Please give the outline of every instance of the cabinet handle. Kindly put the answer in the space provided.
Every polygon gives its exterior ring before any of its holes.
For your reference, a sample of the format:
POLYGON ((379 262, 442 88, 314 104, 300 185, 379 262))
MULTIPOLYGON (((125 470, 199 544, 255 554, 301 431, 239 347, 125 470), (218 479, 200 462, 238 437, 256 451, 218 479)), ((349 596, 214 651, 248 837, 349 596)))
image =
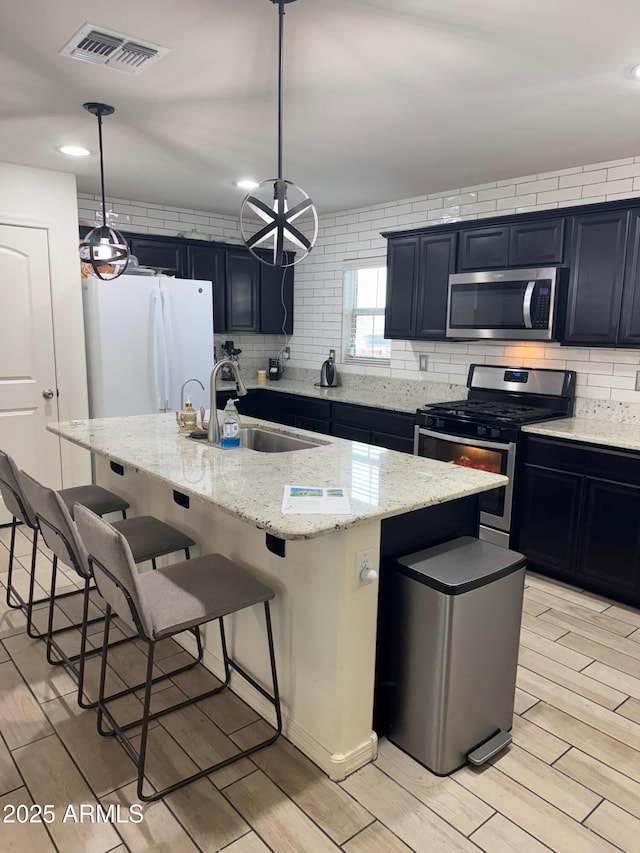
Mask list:
POLYGON ((54 396, 54 391, 50 389, 46 389, 48 390, 43 390, 42 395, 44 399, 52 399, 54 396))

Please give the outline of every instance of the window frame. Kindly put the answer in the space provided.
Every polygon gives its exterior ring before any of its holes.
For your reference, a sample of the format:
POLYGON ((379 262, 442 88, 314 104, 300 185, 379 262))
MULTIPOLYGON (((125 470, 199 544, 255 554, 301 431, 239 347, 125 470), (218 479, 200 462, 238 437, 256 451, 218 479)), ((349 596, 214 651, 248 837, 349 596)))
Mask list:
POLYGON ((355 327, 354 323, 355 317, 362 316, 385 317, 386 309, 386 286, 385 290, 385 303, 382 307, 355 309, 354 302, 357 280, 357 274, 360 270, 373 269, 384 269, 386 274, 386 257, 376 257, 345 261, 343 265, 342 318, 342 332, 341 341, 343 362, 349 364, 375 365, 384 367, 391 365, 391 339, 383 339, 389 342, 389 356, 357 356, 349 354, 349 349, 353 344, 354 340, 352 331, 355 327))

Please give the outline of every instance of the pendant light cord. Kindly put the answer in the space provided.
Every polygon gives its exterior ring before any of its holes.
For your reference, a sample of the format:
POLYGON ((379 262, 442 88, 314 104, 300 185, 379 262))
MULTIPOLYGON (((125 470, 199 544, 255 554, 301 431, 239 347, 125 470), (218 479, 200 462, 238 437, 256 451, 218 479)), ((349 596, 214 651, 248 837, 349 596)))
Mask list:
POLYGON ((283 35, 284 7, 284 0, 279 0, 279 68, 278 91, 278 180, 282 181, 283 177, 282 158, 282 144, 283 122, 282 114, 283 110, 283 35))
POLYGON ((105 192, 104 177, 103 154, 102 127, 102 111, 98 110, 97 114, 98 124, 99 145, 100 159, 101 192, 102 204, 103 227, 107 225, 106 214, 106 207, 105 192))

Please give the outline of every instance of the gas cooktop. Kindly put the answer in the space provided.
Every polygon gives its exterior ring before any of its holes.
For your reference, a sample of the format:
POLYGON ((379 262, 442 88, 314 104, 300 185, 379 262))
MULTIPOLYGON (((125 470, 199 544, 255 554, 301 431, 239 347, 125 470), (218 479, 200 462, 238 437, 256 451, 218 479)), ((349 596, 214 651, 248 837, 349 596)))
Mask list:
POLYGON ((526 424, 549 419, 566 416, 566 412, 559 411, 555 412, 546 408, 483 400, 471 400, 467 399, 439 404, 428 404, 418 410, 422 412, 427 412, 431 414, 464 419, 468 421, 497 421, 514 424, 526 424))

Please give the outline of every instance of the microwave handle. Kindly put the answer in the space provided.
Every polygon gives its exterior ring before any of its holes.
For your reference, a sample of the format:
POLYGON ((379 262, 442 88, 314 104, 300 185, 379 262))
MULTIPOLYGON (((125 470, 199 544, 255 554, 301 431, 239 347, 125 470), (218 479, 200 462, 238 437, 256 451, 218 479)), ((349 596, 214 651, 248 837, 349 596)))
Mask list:
POLYGON ((524 311, 524 324, 525 328, 530 329, 533 327, 531 313, 531 305, 536 282, 535 280, 528 282, 525 290, 523 307, 524 311))

